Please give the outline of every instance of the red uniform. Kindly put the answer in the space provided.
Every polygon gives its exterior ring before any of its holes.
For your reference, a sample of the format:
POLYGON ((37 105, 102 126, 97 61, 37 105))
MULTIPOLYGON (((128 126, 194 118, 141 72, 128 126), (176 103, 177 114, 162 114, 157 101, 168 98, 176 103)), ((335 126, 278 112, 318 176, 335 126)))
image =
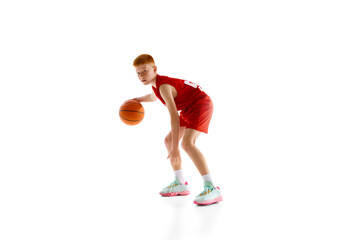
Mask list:
POLYGON ((211 98, 204 92, 203 92, 199 86, 189 81, 157 75, 156 80, 156 88, 152 87, 155 94, 164 105, 167 105, 161 96, 159 91, 159 87, 163 84, 168 84, 174 87, 177 91, 177 96, 174 100, 178 111, 181 111, 179 118, 180 118, 180 126, 182 126, 206 133, 208 133, 208 129, 212 115, 213 109, 213 104, 211 98))

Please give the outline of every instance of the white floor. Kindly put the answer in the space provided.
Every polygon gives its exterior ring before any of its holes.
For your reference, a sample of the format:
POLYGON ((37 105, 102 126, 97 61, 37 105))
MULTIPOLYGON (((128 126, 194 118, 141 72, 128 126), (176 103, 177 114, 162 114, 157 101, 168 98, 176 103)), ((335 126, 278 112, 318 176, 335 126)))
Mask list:
MULTIPOLYGON (((298 171, 286 172, 286 168, 268 167, 264 161, 261 167, 255 163, 238 163, 234 169, 225 168, 214 170, 214 179, 223 191, 224 201, 218 204, 201 207, 193 204, 193 197, 202 190, 202 183, 190 161, 184 156, 186 173, 192 193, 188 196, 167 198, 159 196, 158 191, 172 179, 172 171, 162 171, 169 168, 167 162, 150 164, 155 165, 153 170, 140 170, 135 161, 126 164, 125 160, 105 158, 110 154, 105 154, 103 159, 92 158, 85 153, 88 157, 81 160, 71 159, 60 161, 55 158, 29 163, 23 162, 21 167, 14 162, 7 165, 9 173, 2 174, 0 217, 2 229, 0 235, 5 240, 17 239, 87 239, 162 239, 166 240, 181 239, 307 239, 359 239, 359 195, 356 186, 357 169, 346 170, 349 175, 336 176, 334 171, 341 173, 344 169, 327 168, 316 166, 311 170, 299 167, 298 171)), ((149 169, 145 162, 144 168, 149 169)), ((280 162, 272 161, 275 165, 280 162)))

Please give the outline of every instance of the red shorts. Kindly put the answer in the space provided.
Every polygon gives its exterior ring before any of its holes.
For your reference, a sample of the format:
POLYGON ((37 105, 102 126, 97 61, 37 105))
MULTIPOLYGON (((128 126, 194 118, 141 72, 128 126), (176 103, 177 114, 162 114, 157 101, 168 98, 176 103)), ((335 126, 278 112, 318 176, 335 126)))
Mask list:
POLYGON ((194 129, 196 130, 207 134, 211 118, 212 118, 213 108, 213 103, 210 97, 206 95, 206 96, 200 99, 196 100, 193 104, 186 108, 182 110, 179 117, 180 119, 180 127, 184 127, 194 129))

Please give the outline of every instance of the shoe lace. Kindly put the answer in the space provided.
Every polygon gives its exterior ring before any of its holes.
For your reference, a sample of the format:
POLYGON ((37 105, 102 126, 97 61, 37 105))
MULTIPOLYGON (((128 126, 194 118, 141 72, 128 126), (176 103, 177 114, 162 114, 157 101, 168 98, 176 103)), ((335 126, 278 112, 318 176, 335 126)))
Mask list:
POLYGON ((171 183, 169 187, 170 188, 169 191, 170 193, 174 193, 174 191, 173 191, 177 185, 180 185, 175 181, 171 183))
POLYGON ((211 192, 214 188, 213 187, 205 186, 203 192, 200 193, 200 196, 203 196, 211 192))

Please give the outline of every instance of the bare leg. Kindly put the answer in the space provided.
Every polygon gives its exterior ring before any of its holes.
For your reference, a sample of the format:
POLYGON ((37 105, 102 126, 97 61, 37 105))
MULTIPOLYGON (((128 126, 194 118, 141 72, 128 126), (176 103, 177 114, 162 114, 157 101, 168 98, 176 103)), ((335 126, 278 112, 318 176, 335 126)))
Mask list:
MULTIPOLYGON (((170 133, 166 136, 165 141, 165 145, 168 151, 168 153, 170 152, 172 145, 172 135, 170 130, 170 133)), ((181 162, 180 160, 178 163, 172 164, 171 162, 173 170, 178 170, 182 169, 181 162)), ((179 140, 181 140, 184 135, 186 127, 180 127, 179 130, 179 140)))
POLYGON ((196 140, 198 136, 202 133, 198 131, 193 129, 186 129, 185 132, 181 145, 182 147, 192 160, 200 173, 202 176, 207 174, 209 173, 209 169, 207 165, 206 160, 202 153, 200 151, 195 145, 196 140))

